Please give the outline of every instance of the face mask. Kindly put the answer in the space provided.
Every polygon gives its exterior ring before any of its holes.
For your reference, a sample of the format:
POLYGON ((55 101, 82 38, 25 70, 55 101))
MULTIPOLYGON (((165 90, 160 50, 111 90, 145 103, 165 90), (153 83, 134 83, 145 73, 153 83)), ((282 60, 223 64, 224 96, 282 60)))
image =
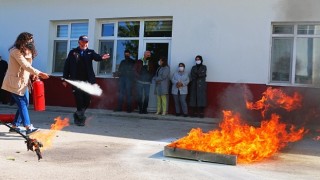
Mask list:
POLYGON ((196 64, 199 64, 197 65, 201 64, 201 60, 196 60, 196 64))
POLYGON ((158 65, 161 66, 161 62, 159 61, 158 60, 158 65))
POLYGON ((179 71, 183 72, 184 71, 184 67, 179 67, 179 69, 178 67, 179 71))
POLYGON ((26 48, 30 49, 28 50, 33 50, 35 48, 33 43, 29 42, 31 43, 27 43, 26 46, 26 48))

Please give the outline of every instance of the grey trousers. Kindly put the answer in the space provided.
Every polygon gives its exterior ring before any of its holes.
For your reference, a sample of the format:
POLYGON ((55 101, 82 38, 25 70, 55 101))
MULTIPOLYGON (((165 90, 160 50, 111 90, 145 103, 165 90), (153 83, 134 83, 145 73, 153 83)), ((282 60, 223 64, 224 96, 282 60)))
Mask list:
POLYGON ((181 106, 181 107, 183 114, 187 115, 188 113, 188 109, 186 101, 187 94, 182 94, 177 95, 173 95, 174 100, 175 104, 175 109, 177 114, 180 114, 181 110, 180 112, 180 104, 181 106))

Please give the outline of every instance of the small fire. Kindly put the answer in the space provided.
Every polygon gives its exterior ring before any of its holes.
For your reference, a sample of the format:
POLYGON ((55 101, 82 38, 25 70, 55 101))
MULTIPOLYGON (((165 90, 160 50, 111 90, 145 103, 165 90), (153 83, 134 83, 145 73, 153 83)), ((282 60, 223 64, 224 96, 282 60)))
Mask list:
POLYGON ((40 131, 33 133, 30 137, 37 140, 42 143, 43 147, 41 149, 45 150, 51 147, 52 145, 52 141, 55 136, 57 132, 58 131, 62 130, 64 127, 69 126, 69 119, 67 118, 61 119, 61 117, 58 117, 54 119, 55 123, 52 124, 50 130, 48 131, 40 131))
POLYGON ((273 89, 270 87, 263 93, 263 97, 258 101, 254 103, 246 101, 246 105, 248 109, 253 110, 261 110, 262 117, 265 117, 265 114, 268 109, 274 107, 272 108, 277 108, 279 107, 284 109, 288 111, 291 111, 297 109, 301 107, 301 102, 302 98, 301 95, 296 92, 295 92, 293 96, 291 97, 287 95, 280 89, 273 89))
MULTIPOLYGON (((192 129, 188 134, 188 135, 168 145, 168 146, 191 150, 209 152, 232 155, 237 155, 239 163, 247 163, 260 161, 271 156, 288 145, 288 143, 297 141, 303 138, 303 137, 308 131, 303 128, 297 129, 294 125, 289 126, 280 122, 280 116, 276 114, 272 114, 270 119, 262 121, 260 127, 254 127, 241 123, 244 122, 239 113, 235 113, 231 111, 223 111, 223 120, 219 126, 219 130, 213 130, 204 134, 200 128, 192 129)), ((249 103, 255 109, 266 111, 269 106, 266 102, 274 101, 283 108, 289 111, 294 109, 300 106, 301 96, 295 93, 293 97, 286 96, 282 91, 268 88, 261 100, 256 103, 249 103), (263 108, 257 108, 259 104, 263 108), (289 99, 289 103, 285 101, 289 99), (276 95, 272 93, 278 93, 276 95)))

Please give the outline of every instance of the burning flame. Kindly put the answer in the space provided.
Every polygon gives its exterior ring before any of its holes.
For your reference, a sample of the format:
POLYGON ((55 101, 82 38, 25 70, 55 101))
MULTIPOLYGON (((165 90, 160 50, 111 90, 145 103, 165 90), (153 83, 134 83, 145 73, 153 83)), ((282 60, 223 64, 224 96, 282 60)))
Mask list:
POLYGON ((246 105, 248 109, 253 110, 261 110, 262 117, 265 117, 265 114, 268 109, 272 107, 277 108, 279 107, 284 109, 288 111, 291 111, 297 109, 301 107, 301 99, 302 99, 301 95, 296 92, 295 92, 293 96, 291 97, 287 95, 280 89, 273 89, 270 87, 263 93, 263 97, 258 101, 254 103, 246 101, 246 105))
MULTIPOLYGON (((296 129, 294 125, 289 126, 280 122, 280 116, 276 114, 271 114, 271 119, 262 121, 260 127, 255 127, 244 124, 239 113, 234 113, 231 111, 223 111, 223 120, 219 126, 219 130, 213 130, 204 134, 200 128, 192 129, 188 134, 188 135, 168 145, 168 146, 191 150, 210 152, 233 155, 237 155, 238 161, 240 163, 247 163, 260 161, 271 156, 281 150, 290 142, 294 142, 300 140, 308 132, 304 128, 296 129)), ((281 107, 288 110, 292 110, 300 106, 301 95, 295 93, 293 97, 290 97, 286 95, 279 90, 268 88, 264 94, 263 98, 256 103, 249 103, 253 109, 258 109, 264 111, 270 107, 267 102, 273 101, 281 107), (262 108, 258 107, 260 104, 262 108), (278 93, 276 95, 272 93, 278 93)))
POLYGON ((31 137, 31 138, 36 139, 40 142, 41 142, 43 146, 41 149, 45 150, 51 147, 52 145, 52 141, 55 136, 57 132, 58 131, 62 130, 64 127, 69 126, 69 119, 67 118, 61 119, 61 117, 58 117, 54 119, 55 123, 52 124, 50 130, 48 131, 38 131, 32 134, 31 137))

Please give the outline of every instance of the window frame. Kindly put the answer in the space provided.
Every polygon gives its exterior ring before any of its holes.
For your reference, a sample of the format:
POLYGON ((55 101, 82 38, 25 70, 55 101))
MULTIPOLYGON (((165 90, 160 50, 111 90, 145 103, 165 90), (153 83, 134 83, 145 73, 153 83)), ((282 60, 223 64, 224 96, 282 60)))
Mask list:
POLYGON ((51 59, 52 57, 51 68, 51 74, 56 75, 62 75, 63 73, 63 69, 61 72, 55 71, 55 67, 56 61, 55 63, 56 51, 55 52, 56 44, 54 43, 58 42, 67 41, 67 45, 66 56, 65 58, 67 58, 69 51, 70 53, 71 47, 71 41, 78 41, 78 37, 71 38, 71 30, 72 24, 80 23, 84 23, 87 24, 87 35, 89 32, 89 21, 87 20, 78 20, 80 21, 75 20, 73 21, 54 21, 52 22, 52 26, 53 30, 52 35, 52 52, 51 59), (57 37, 58 33, 58 26, 61 25, 67 25, 68 28, 67 37, 57 37))
POLYGON ((96 76, 98 77, 107 78, 111 78, 113 73, 116 71, 117 55, 117 50, 118 44, 117 44, 119 40, 138 40, 138 59, 143 56, 144 50, 144 41, 149 40, 155 40, 153 41, 162 40, 167 40, 171 41, 172 39, 172 34, 171 37, 144 37, 145 22, 148 21, 172 21, 172 25, 173 25, 173 21, 172 17, 164 17, 160 18, 156 17, 158 18, 128 18, 106 19, 101 19, 97 20, 97 24, 96 35, 97 33, 95 46, 99 51, 98 53, 100 53, 100 43, 102 41, 108 40, 112 40, 114 41, 114 45, 113 50, 114 48, 113 57, 112 72, 107 74, 99 73, 100 71, 100 63, 97 63, 97 71, 96 76), (123 22, 126 21, 140 21, 139 37, 118 37, 118 24, 119 22, 123 22), (114 36, 102 36, 101 31, 102 33, 102 25, 104 24, 108 24, 110 23, 114 23, 114 36))
POLYGON ((269 66, 269 70, 268 85, 287 86, 308 87, 314 87, 318 85, 313 82, 311 84, 307 84, 297 83, 295 79, 296 74, 297 52, 297 42, 298 38, 320 38, 320 34, 311 34, 313 35, 307 34, 298 34, 298 26, 301 25, 320 25, 320 22, 275 22, 271 23, 271 28, 270 51, 269 66), (289 80, 288 82, 280 81, 273 81, 272 78, 272 66, 273 66, 272 62, 272 58, 273 54, 272 55, 273 42, 274 38, 293 38, 293 43, 292 48, 293 48, 291 56, 292 56, 292 60, 290 68, 289 77, 290 75, 289 80), (293 27, 293 34, 273 34, 273 27, 278 25, 292 25, 293 27))

